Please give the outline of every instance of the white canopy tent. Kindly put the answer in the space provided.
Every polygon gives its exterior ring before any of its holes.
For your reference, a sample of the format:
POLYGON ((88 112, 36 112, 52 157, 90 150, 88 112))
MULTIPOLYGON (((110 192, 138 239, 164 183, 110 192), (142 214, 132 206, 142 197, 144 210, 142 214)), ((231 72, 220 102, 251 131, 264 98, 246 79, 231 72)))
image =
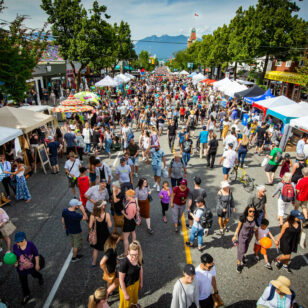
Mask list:
POLYGON ((187 71, 183 70, 180 72, 180 75, 189 75, 189 73, 187 71))
POLYGON ((106 87, 104 86, 114 87, 118 86, 118 84, 114 79, 109 76, 105 76, 103 79, 96 83, 95 84, 96 87, 106 87))
POLYGON ((202 75, 204 74, 199 73, 198 74, 192 77, 193 84, 196 84, 205 79, 206 79, 206 76, 202 75))
POLYGON ((297 119, 292 119, 290 122, 290 126, 295 128, 306 133, 308 133, 308 116, 304 116, 306 117, 295 118, 297 119))
POLYGON ((124 75, 131 80, 136 78, 136 77, 128 73, 125 73, 124 75))
POLYGON ((247 88, 245 85, 241 85, 235 81, 234 81, 229 84, 226 85, 226 87, 222 87, 224 88, 219 90, 225 93, 224 94, 228 95, 230 97, 234 97, 234 95, 237 91, 238 92, 248 89, 247 88))
MULTIPOLYGON (((250 81, 238 79, 236 79, 236 82, 240 84, 247 85, 254 85, 255 83, 250 81)), ((235 81, 233 79, 230 80, 235 81)))
POLYGON ((270 98, 263 100, 257 102, 256 104, 268 109, 271 108, 280 107, 297 104, 296 102, 292 100, 285 96, 281 95, 281 96, 270 98))
POLYGON ((6 127, 0 127, 0 145, 2 145, 22 135, 23 133, 21 129, 10 128, 6 127))
POLYGON ((117 75, 114 79, 116 82, 120 84, 127 83, 130 81, 130 78, 129 78, 123 74, 118 74, 120 75, 117 75))
POLYGON ((226 78, 223 79, 215 82, 213 84, 214 89, 219 90, 220 90, 220 88, 224 87, 228 87, 226 86, 232 84, 231 80, 230 79, 226 77, 226 78))
POLYGON ((46 110, 49 111, 51 111, 55 108, 54 107, 46 105, 26 105, 19 108, 22 109, 38 112, 42 112, 46 110))

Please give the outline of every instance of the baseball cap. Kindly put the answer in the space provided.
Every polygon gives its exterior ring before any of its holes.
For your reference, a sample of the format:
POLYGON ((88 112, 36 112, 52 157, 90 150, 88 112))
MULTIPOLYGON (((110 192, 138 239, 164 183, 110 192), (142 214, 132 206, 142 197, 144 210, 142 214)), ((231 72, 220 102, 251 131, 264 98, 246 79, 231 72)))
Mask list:
POLYGON ((203 199, 200 195, 199 197, 197 197, 195 201, 196 203, 201 202, 204 204, 205 204, 205 202, 204 197, 203 199))
POLYGON ((69 203, 70 208, 71 207, 78 206, 82 205, 82 202, 76 199, 71 199, 69 203))
POLYGON ((186 273, 188 275, 194 275, 196 274, 195 269, 195 267, 191 264, 186 264, 184 268, 184 273, 186 273))
POLYGON ((186 179, 182 179, 180 183, 180 185, 186 185, 187 187, 187 180, 186 179))
POLYGON ((201 127, 203 128, 201 129, 206 130, 206 126, 205 125, 201 127))
POLYGON ((194 178, 194 182, 198 185, 202 184, 201 183, 201 178, 196 176, 194 178))
POLYGON ((26 237, 26 236, 25 232, 17 232, 15 235, 14 241, 17 242, 22 242, 26 237))
POLYGON ((121 163, 125 162, 125 158, 123 156, 120 160, 120 164, 121 163))
POLYGON ((296 210, 292 210, 290 213, 290 215, 297 218, 301 220, 305 220, 304 216, 300 211, 296 210))
POLYGON ((49 135, 48 140, 52 140, 53 138, 54 137, 50 136, 49 135))
POLYGON ((232 148, 233 148, 233 143, 228 143, 228 146, 232 148))

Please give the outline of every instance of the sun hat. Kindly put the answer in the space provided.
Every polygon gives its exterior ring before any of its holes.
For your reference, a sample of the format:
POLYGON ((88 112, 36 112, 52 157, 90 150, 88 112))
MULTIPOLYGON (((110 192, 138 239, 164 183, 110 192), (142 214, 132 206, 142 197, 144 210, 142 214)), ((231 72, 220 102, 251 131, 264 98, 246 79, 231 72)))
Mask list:
POLYGON ((68 155, 69 158, 73 157, 77 157, 77 156, 74 152, 70 152, 68 155))
POLYGON ((230 187, 230 185, 228 181, 222 181, 221 184, 221 188, 225 188, 230 187))
POLYGON ((296 155, 296 159, 300 161, 304 160, 305 158, 305 154, 303 153, 297 153, 296 155))
POLYGON ((290 281, 287 277, 283 276, 279 276, 276 280, 273 280, 269 282, 277 289, 283 293, 289 295, 293 294, 292 293, 290 289, 290 281))

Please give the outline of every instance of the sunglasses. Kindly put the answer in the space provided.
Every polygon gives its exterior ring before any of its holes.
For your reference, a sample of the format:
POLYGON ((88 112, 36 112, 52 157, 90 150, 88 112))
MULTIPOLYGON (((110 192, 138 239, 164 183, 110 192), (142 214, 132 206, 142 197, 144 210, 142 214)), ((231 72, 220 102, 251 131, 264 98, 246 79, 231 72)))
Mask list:
POLYGON ((247 212, 251 213, 255 213, 255 210, 250 210, 247 212))

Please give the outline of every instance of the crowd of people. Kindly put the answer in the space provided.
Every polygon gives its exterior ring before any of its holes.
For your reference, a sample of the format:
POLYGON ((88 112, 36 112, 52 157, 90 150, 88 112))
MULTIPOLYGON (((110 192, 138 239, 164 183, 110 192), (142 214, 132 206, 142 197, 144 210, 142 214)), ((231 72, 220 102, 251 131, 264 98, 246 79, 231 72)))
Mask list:
MULTIPOLYGON (((64 173, 59 167, 59 158, 66 156, 64 171, 72 198, 62 213, 62 224, 73 248, 72 263, 77 262, 82 258, 83 234, 81 222, 87 223, 88 245, 93 249, 91 267, 101 267, 106 287, 99 287, 89 298, 89 307, 108 307, 108 297, 119 290, 119 308, 138 307, 138 290, 142 289, 144 284, 142 243, 137 240, 136 230, 144 218, 149 236, 158 231, 151 222, 151 205, 155 190, 161 203, 162 223, 168 223, 168 212, 170 208, 175 234, 184 223, 190 231, 189 241, 185 244, 193 249, 197 238, 197 248, 201 253, 201 263, 195 268, 191 263, 184 266, 183 275, 174 285, 171 308, 212 307, 221 301, 218 292, 214 259, 210 254, 204 252, 204 239, 213 225, 213 213, 217 214, 219 232, 222 237, 229 231, 230 219, 236 210, 232 184, 229 179, 230 170, 237 167, 246 168, 245 159, 248 151, 264 156, 266 184, 257 186, 240 218, 232 239, 233 246, 237 247, 236 271, 240 274, 247 263, 246 253, 253 238, 256 263, 260 260, 259 252, 264 257, 266 269, 272 270, 272 263, 290 273, 289 263, 301 240, 303 229, 308 223, 308 169, 304 149, 307 139, 305 134, 297 144, 296 158, 293 162, 289 153, 284 154, 279 145, 281 127, 270 118, 266 122, 260 121, 258 115, 246 103, 229 100, 226 107, 220 106, 221 93, 214 91, 211 86, 193 84, 188 80, 149 77, 131 82, 127 89, 118 94, 116 100, 106 97, 99 109, 92 113, 75 114, 53 133, 41 140, 46 146, 54 176, 59 176, 64 173), (191 164, 191 158, 196 152, 204 164, 199 171, 222 164, 221 186, 217 189, 216 200, 208 200, 206 188, 200 176, 194 176, 192 182, 188 181, 187 173, 191 164), (267 210, 267 185, 272 186, 275 181, 277 185, 272 197, 278 196, 277 217, 282 229, 276 237, 270 231, 267 210), (267 251, 271 246, 268 241, 281 249, 281 255, 270 261, 267 251), (172 158, 168 163, 161 143, 166 138, 172 158), (116 150, 120 154, 114 157, 115 172, 106 162, 116 150), (240 121, 243 111, 249 114, 247 126, 241 126, 240 121), (150 164, 152 176, 142 177, 143 172, 150 164), (216 162, 219 147, 223 149, 221 158, 216 162), (279 179, 275 175, 280 165, 279 179)), ((38 279, 40 284, 44 283, 39 264, 39 252, 35 245, 27 240, 25 232, 20 231, 15 234, 15 243, 12 250, 17 256, 16 266, 23 292, 23 306, 30 300, 30 293, 27 280, 29 274, 38 279)), ((32 201, 24 174, 25 168, 20 158, 13 162, 6 151, 0 157, 0 164, 4 174, 2 181, 5 191, 5 198, 9 199, 15 194, 16 200, 32 201)), ((294 307, 295 299, 288 279, 281 275, 277 280, 273 280, 259 299, 258 305, 268 307, 294 307)), ((11 252, 11 236, 16 229, 4 209, 0 209, 0 230, 6 245, 7 253, 11 252)))

